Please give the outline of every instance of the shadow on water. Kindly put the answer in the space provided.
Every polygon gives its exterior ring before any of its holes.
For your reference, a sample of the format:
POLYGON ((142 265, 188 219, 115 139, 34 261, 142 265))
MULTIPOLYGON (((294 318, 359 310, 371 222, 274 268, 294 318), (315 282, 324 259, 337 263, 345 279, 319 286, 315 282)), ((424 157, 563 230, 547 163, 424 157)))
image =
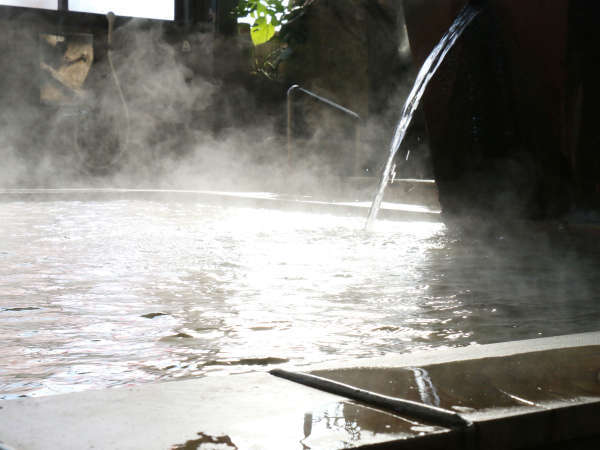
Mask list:
POLYGON ((423 280, 430 280, 429 289, 423 306, 433 316, 446 317, 447 333, 457 330, 470 330, 469 338, 479 343, 486 343, 597 330, 600 323, 600 291, 595 277, 600 263, 600 247, 583 236, 573 234, 559 224, 505 223, 500 226, 480 223, 476 228, 471 221, 467 226, 450 225, 438 246, 429 249, 427 261, 420 268, 423 280))

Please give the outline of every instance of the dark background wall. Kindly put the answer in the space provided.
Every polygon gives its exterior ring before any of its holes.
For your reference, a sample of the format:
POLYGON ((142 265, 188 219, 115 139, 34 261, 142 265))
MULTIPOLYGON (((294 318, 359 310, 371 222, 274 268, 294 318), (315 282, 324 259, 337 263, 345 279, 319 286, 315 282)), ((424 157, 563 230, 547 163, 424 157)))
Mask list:
MULTIPOLYGON (((595 120, 595 113, 584 108, 588 98, 593 99, 595 89, 590 81, 593 76, 597 41, 590 31, 598 8, 595 3, 563 0, 550 2, 501 0, 490 0, 482 13, 467 30, 432 83, 426 95, 424 107, 432 145, 435 175, 440 189, 440 199, 447 212, 468 213, 470 209, 479 214, 489 211, 497 215, 536 217, 558 217, 575 208, 596 202, 591 200, 597 188, 596 151, 590 127, 586 122, 595 120), (588 159, 584 170, 581 165, 582 159, 588 159), (582 91, 587 83, 588 92, 582 91)), ((447 28, 465 2, 457 0, 405 0, 405 9, 412 48, 417 64, 424 60, 429 50, 447 28)))
MULTIPOLYGON (((305 99, 298 100, 294 135, 309 143, 297 156, 309 162, 309 152, 317 153, 318 162, 332 165, 334 175, 376 175, 385 157, 390 138, 417 68, 463 6, 463 0, 355 0, 349 1, 315 0, 294 25, 301 39, 294 41, 292 56, 281 64, 279 78, 270 80, 251 73, 253 50, 248 34, 240 34, 231 10, 235 0, 188 2, 176 1, 176 22, 142 21, 118 17, 113 56, 132 107, 138 151, 128 164, 141 167, 162 155, 180 156, 195 152, 199 144, 240 136, 239 142, 232 143, 222 157, 238 160, 285 161, 285 91, 294 82, 357 112, 361 117, 358 170, 352 163, 354 145, 353 120, 305 99)), ((594 1, 562 0, 548 3, 490 0, 488 7, 467 30, 432 82, 400 158, 410 149, 414 159, 401 166, 400 176, 436 176, 445 212, 490 211, 497 214, 555 218, 573 208, 598 208, 600 158, 597 149, 600 137, 596 121, 598 67, 596 21, 600 8, 594 1), (433 174, 428 163, 431 147, 433 174)), ((3 152, 22 161, 29 170, 56 180, 57 173, 78 172, 82 154, 74 149, 74 129, 80 128, 82 110, 88 118, 103 107, 114 110, 113 122, 123 124, 122 110, 108 64, 106 49, 107 18, 98 15, 50 12, 1 7, 0 16, 2 25, 0 97, 3 152), (40 103, 40 86, 45 75, 39 68, 41 33, 87 33, 93 36, 94 62, 84 87, 84 101, 77 107, 40 103), (51 166, 45 163, 51 155, 55 160, 51 166)), ((87 129, 103 130, 92 123, 87 129)))

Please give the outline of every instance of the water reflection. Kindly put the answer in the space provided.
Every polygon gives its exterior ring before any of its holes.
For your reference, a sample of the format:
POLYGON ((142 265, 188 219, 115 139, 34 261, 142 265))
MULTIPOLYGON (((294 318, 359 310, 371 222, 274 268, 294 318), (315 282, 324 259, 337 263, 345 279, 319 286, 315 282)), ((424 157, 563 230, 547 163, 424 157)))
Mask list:
POLYGON ((289 361, 298 364, 366 357, 432 347, 461 345, 591 330, 600 322, 599 290, 595 279, 597 256, 579 252, 566 245, 516 238, 477 240, 450 232, 440 223, 398 222, 380 221, 374 233, 361 232, 364 219, 256 209, 222 208, 189 202, 131 200, 111 201, 4 202, 0 204, 0 352, 0 397, 8 398, 23 394, 41 395, 155 380, 251 371, 289 361))
POLYGON ((384 436, 388 439, 405 439, 425 434, 447 432, 447 429, 427 425, 389 414, 346 401, 326 404, 319 408, 304 414, 303 427, 304 436, 300 443, 302 449, 321 448, 346 448, 353 447, 359 444, 363 445, 376 442, 384 436))

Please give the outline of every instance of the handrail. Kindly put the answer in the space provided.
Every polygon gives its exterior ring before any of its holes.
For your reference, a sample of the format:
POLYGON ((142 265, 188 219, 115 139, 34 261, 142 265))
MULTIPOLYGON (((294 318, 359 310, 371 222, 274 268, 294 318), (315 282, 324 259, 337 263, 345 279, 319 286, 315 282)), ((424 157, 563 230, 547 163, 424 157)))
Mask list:
POLYGON ((294 90, 298 90, 326 104, 347 114, 360 121, 360 116, 355 112, 336 103, 326 98, 308 90, 304 88, 297 84, 293 84, 287 91, 287 96, 289 100, 291 94, 294 90))
POLYGON ((333 101, 304 88, 297 84, 294 84, 289 87, 286 94, 287 100, 287 136, 288 158, 288 167, 291 167, 292 143, 292 127, 293 119, 292 94, 294 91, 298 91, 310 97, 343 113, 352 117, 357 123, 355 130, 355 143, 354 166, 354 172, 357 173, 358 152, 360 137, 360 128, 361 118, 359 114, 333 101))

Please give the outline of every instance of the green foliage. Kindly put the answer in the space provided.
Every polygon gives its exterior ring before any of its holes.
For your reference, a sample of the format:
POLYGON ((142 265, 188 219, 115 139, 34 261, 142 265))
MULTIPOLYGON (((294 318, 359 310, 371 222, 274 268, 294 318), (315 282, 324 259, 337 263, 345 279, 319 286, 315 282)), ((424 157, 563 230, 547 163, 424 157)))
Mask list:
POLYGON ((303 20, 299 20, 304 14, 307 8, 314 0, 239 0, 238 7, 232 12, 239 18, 251 18, 250 33, 254 47, 251 73, 272 80, 279 80, 281 75, 280 64, 293 57, 295 48, 305 43, 307 31, 303 20), (278 39, 273 39, 274 35, 278 39))
POLYGON ((299 6, 296 1, 292 0, 285 2, 282 0, 239 0, 238 6, 234 10, 234 14, 239 18, 251 17, 253 21, 251 24, 251 37, 255 47, 269 41, 275 34, 278 28, 285 25, 299 16, 306 5, 312 2, 308 0, 299 6))
POLYGON ((252 41, 255 46, 268 42, 275 34, 276 29, 272 23, 268 23, 267 19, 264 17, 258 17, 254 22, 252 26, 250 31, 252 41))

